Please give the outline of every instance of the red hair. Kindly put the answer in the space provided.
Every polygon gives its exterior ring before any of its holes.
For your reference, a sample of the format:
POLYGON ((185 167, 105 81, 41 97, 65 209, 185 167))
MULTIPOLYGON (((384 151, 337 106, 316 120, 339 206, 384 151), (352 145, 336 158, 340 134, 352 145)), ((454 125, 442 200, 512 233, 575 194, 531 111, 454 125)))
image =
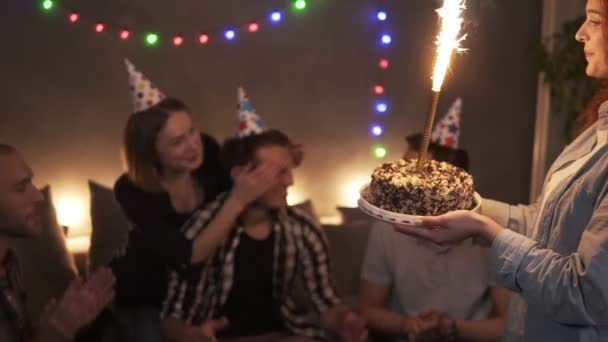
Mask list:
POLYGON ((600 106, 603 102, 608 101, 608 80, 604 80, 599 83, 597 89, 585 108, 576 119, 576 136, 583 132, 597 121, 598 117, 598 111, 600 106))

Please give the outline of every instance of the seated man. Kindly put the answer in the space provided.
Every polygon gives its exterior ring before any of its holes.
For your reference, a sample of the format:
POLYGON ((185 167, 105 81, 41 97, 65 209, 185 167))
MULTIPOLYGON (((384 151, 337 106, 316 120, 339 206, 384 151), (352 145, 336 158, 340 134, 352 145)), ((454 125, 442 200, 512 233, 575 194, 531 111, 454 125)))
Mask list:
POLYGON ((35 236, 41 228, 37 207, 44 197, 32 183, 32 171, 14 148, 0 143, 0 342, 50 341, 71 341, 80 329, 92 321, 113 298, 114 277, 108 269, 101 269, 93 274, 87 281, 76 279, 71 283, 61 299, 51 301, 47 306, 43 315, 36 325, 27 314, 25 299, 26 295, 21 286, 18 262, 10 245, 10 239, 15 237, 30 238, 35 236))
MULTIPOLYGON (((253 169, 262 171, 271 165, 278 170, 276 176, 268 180, 268 190, 251 205, 246 207, 225 241, 201 271, 191 267, 174 272, 169 285, 169 293, 164 309, 163 332, 171 341, 205 340, 209 341, 234 339, 250 341, 307 341, 326 338, 324 330, 335 334, 345 341, 364 341, 367 334, 364 320, 340 302, 331 280, 327 241, 322 231, 306 213, 287 206, 287 188, 293 184, 292 170, 295 165, 294 146, 286 135, 275 130, 228 140, 222 148, 223 163, 234 179, 253 169), (320 318, 320 325, 310 318, 310 313, 297 312, 292 292, 297 276, 302 276, 310 298, 320 318)), ((187 237, 194 238, 222 205, 223 198, 220 199, 195 215, 183 231, 187 237)))
MULTIPOLYGON (((498 341, 503 333, 509 297, 507 289, 492 287, 489 281, 489 251, 470 240, 455 246, 441 246, 421 241, 394 231, 390 223, 376 222, 372 229, 363 266, 360 305, 372 332, 385 336, 392 341, 406 340, 418 337, 441 341, 465 340, 470 341, 498 341)), ((438 137, 429 145, 429 158, 450 163, 468 171, 469 161, 467 151, 457 148, 457 124, 448 132, 435 131, 434 136, 438 137), (449 141, 449 145, 440 142, 449 141)), ((403 159, 416 159, 423 136, 416 134, 406 137, 407 146, 403 159)), ((447 127, 451 125, 441 124, 437 127, 447 127)))

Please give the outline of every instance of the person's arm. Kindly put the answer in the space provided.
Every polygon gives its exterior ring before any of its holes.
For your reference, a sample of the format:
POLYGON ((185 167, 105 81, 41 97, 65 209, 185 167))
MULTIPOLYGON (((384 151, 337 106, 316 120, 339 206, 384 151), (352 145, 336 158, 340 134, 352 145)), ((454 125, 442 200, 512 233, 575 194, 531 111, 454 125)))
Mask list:
POLYGON ((223 242, 244 208, 256 199, 276 182, 277 166, 269 164, 263 164, 253 169, 247 169, 235 177, 235 185, 222 203, 221 207, 209 209, 219 201, 213 202, 206 207, 194 213, 190 220, 182 227, 175 227, 167 223, 154 212, 153 204, 145 199, 140 193, 126 178, 120 179, 115 188, 116 197, 130 221, 140 228, 144 232, 140 238, 144 240, 150 251, 159 255, 173 268, 179 268, 183 265, 203 262, 209 258, 223 242))
POLYGON ((241 200, 238 193, 232 192, 220 201, 221 207, 212 207, 219 202, 213 202, 195 212, 189 221, 182 227, 177 227, 167 222, 160 214, 153 209, 155 204, 133 190, 116 187, 116 197, 128 219, 143 232, 137 237, 143 240, 150 252, 158 255, 173 268, 177 269, 183 265, 203 262, 211 255, 226 236, 239 216, 246 204, 247 200, 241 200), (182 232, 193 231, 197 233, 188 235, 182 232))
POLYGON ((302 250, 300 250, 299 261, 302 267, 305 284, 314 306, 317 311, 322 314, 332 307, 341 303, 331 279, 331 268, 328 249, 327 242, 320 227, 317 227, 313 222, 302 219, 302 250))
POLYGON ((529 236, 529 233, 534 225, 537 217, 541 199, 540 198, 532 204, 528 205, 513 205, 489 199, 482 199, 481 214, 490 218, 498 223, 502 226, 510 229, 520 234, 529 236))
POLYGON ((321 326, 326 330, 336 334, 340 334, 345 320, 352 311, 346 306, 342 304, 337 294, 333 283, 331 279, 331 268, 327 241, 321 229, 313 222, 302 215, 297 214, 294 209, 289 209, 297 215, 299 220, 302 225, 302 249, 299 254, 299 261, 303 269, 304 281, 312 302, 316 310, 321 316, 321 326))
POLYGON ((389 264, 391 261, 390 255, 391 251, 386 240, 390 238, 388 235, 393 234, 390 227, 385 227, 383 223, 377 223, 372 226, 362 267, 360 296, 359 300, 362 313, 367 320, 370 328, 378 332, 395 336, 405 336, 415 331, 415 321, 412 317, 408 317, 394 313, 386 308, 387 303, 393 278, 389 264))
POLYGON ((487 320, 455 320, 447 323, 448 329, 452 324, 458 338, 467 341, 499 341, 504 332, 505 322, 508 310, 510 295, 510 291, 503 288, 493 287, 489 290, 493 306, 492 315, 487 320))
POLYGON ((72 341, 79 330, 93 321, 113 299, 115 279, 111 271, 106 268, 99 268, 85 281, 79 278, 73 280, 65 292, 62 298, 58 300, 52 299, 47 305, 39 321, 39 325, 34 332, 34 336, 27 342, 57 342, 72 341))
POLYGON ((361 309, 363 315, 367 321, 370 328, 374 331, 384 334, 401 337, 406 337, 411 334, 415 334, 422 333, 423 326, 421 324, 422 322, 413 317, 397 314, 387 309, 386 306, 390 290, 387 286, 371 282, 366 280, 362 280, 361 285, 360 301, 361 309))
POLYGON ((231 192, 209 222, 205 222, 204 227, 199 226, 207 218, 205 213, 201 212, 193 216, 193 220, 189 227, 184 227, 186 232, 195 230, 199 232, 192 241, 192 246, 191 263, 199 263, 208 260, 222 243, 228 235, 235 223, 247 204, 247 200, 241 199, 233 192, 231 192))
MULTIPOLYGON (((508 230, 502 230, 493 240, 491 252, 491 262, 495 280, 498 284, 521 294, 528 304, 541 310, 555 321, 564 324, 588 326, 607 325, 608 321, 605 309, 608 303, 608 243, 608 201, 604 190, 582 235, 576 252, 568 255, 563 255, 549 249, 540 248, 536 241, 508 230)), ((486 227, 483 231, 487 239, 492 239, 493 227, 486 227)), ((561 227, 561 229, 574 229, 574 227, 561 227)))

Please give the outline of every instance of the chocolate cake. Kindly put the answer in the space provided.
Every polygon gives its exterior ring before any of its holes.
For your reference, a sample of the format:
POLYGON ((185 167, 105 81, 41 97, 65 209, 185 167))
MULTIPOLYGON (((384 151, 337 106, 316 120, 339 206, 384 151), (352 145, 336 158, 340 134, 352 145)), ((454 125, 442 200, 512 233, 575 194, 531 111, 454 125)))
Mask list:
POLYGON ((445 162, 429 161, 425 164, 421 173, 416 172, 417 160, 400 160, 395 162, 385 163, 378 167, 373 172, 369 190, 362 195, 370 203, 385 210, 402 214, 426 216, 443 214, 450 211, 465 209, 472 209, 474 205, 474 186, 472 177, 468 173, 461 169, 445 162))

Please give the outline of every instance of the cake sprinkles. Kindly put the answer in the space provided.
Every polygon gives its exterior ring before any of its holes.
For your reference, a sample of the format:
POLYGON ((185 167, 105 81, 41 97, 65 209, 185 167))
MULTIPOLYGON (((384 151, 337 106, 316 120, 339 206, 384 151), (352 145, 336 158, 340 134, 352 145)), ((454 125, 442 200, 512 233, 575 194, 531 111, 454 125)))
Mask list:
POLYGON ((368 202, 385 210, 397 213, 422 216, 439 215, 456 210, 467 210, 474 207, 474 186, 472 176, 463 170, 450 164, 431 160, 424 165, 423 172, 416 172, 417 160, 413 159, 382 164, 374 170, 369 190, 363 195, 368 202))

